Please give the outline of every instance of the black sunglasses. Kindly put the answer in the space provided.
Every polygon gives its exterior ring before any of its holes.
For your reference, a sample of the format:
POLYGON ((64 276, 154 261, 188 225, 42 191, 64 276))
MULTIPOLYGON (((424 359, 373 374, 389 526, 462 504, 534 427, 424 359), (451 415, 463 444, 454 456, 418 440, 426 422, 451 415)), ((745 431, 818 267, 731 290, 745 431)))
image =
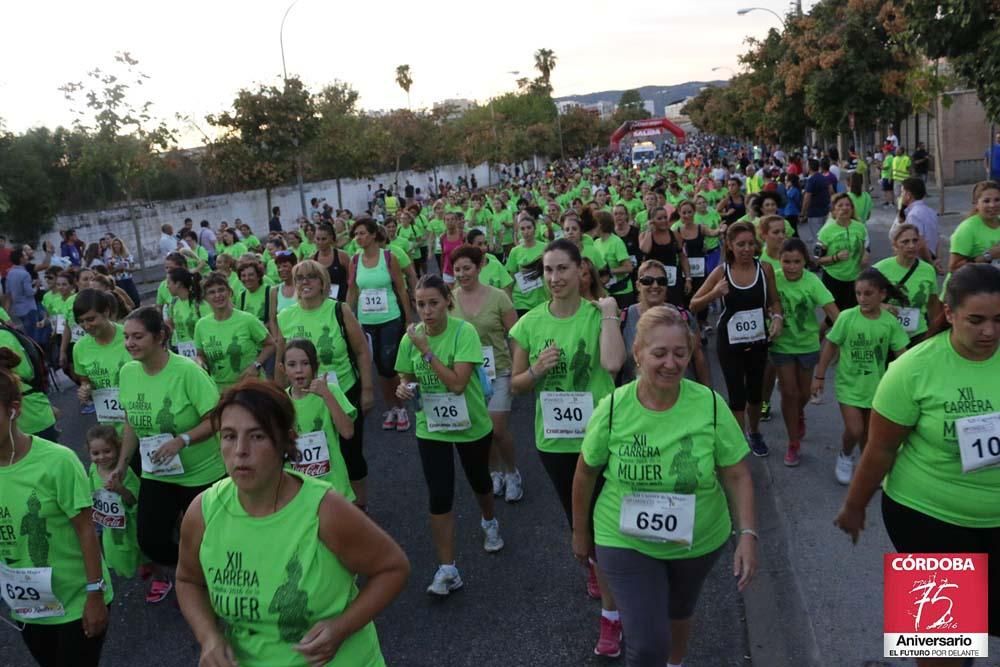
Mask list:
POLYGON ((665 277, 657 277, 646 276, 639 278, 638 282, 645 286, 650 286, 654 284, 664 287, 668 285, 668 278, 664 276, 665 277))

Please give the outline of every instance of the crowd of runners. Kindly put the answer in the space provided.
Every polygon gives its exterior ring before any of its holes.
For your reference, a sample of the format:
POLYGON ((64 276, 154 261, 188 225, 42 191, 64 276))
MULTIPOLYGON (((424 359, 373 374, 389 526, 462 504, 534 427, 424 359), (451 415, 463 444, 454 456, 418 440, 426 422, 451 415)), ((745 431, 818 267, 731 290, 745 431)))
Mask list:
POLYGON ((55 263, 43 272, 47 290, 31 314, 20 307, 0 330, 0 594, 33 657, 43 666, 98 665, 113 595, 111 574, 148 579, 147 603, 160 603, 174 593, 201 651, 201 665, 384 665, 373 620, 400 593, 411 573, 402 548, 369 517, 366 451, 384 431, 414 432, 427 490, 430 536, 438 564, 426 592, 445 597, 462 586, 454 509, 456 452, 478 507, 484 551, 501 552, 505 543, 494 504, 519 502, 526 492, 508 420, 514 400, 534 404, 534 443, 552 488, 530 487, 562 504, 574 556, 586 571, 586 592, 601 603, 594 652, 638 667, 682 666, 702 583, 724 553, 739 590, 751 584, 758 565, 754 492, 747 456, 780 455, 789 468, 801 465, 803 449, 840 436, 842 449, 824 472, 849 487, 835 523, 856 541, 865 525, 865 509, 880 486, 885 527, 898 551, 990 554, 990 633, 1000 633, 1000 354, 1000 184, 978 183, 969 212, 941 255, 935 217, 928 220, 923 178, 895 171, 899 212, 889 257, 872 257, 868 221, 873 206, 866 177, 823 155, 804 157, 706 138, 642 165, 605 155, 563 162, 485 188, 465 183, 433 199, 382 196, 365 215, 324 207, 286 231, 276 213, 259 239, 247 224, 163 229, 164 276, 153 305, 140 306, 123 240, 107 241, 107 261, 55 263), (58 420, 45 392, 54 367, 75 383, 81 411, 97 416, 86 437, 89 471, 59 440, 58 420), (828 376, 844 422, 841 434, 806 428, 810 404, 822 401, 828 376), (766 443, 759 425, 780 413, 787 437, 766 443), (711 376, 722 373, 727 396, 712 391, 711 376), (720 368, 712 368, 707 346, 715 346, 720 368), (381 421, 365 420, 380 405, 381 421))

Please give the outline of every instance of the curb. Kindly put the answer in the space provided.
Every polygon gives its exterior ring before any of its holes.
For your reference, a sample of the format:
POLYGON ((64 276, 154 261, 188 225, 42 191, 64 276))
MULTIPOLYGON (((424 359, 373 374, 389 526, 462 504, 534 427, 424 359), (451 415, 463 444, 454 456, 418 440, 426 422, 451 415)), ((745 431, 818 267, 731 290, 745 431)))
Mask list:
POLYGON ((743 593, 751 665, 766 667, 781 665, 821 667, 822 663, 814 630, 788 549, 789 530, 776 497, 773 477, 765 461, 755 460, 751 462, 760 537, 759 554, 760 566, 753 582, 743 593))

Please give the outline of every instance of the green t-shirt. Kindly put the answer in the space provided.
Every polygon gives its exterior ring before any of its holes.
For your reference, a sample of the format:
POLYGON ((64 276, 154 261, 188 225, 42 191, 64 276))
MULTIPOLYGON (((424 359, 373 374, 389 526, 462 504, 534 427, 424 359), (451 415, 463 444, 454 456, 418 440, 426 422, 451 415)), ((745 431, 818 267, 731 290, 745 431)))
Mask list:
POLYGON ((860 195, 856 195, 852 192, 848 191, 848 195, 854 205, 856 219, 863 223, 868 221, 871 215, 873 203, 870 193, 863 191, 860 195))
MULTIPOLYGON (((316 459, 310 454, 315 454, 317 445, 303 444, 311 452, 303 454, 302 460, 288 465, 301 473, 327 482, 339 493, 352 502, 356 497, 350 484, 346 465, 341 452, 339 434, 324 400, 321 396, 309 392, 297 400, 288 390, 295 409, 295 430, 300 437, 306 434, 322 432, 326 443, 328 463, 324 465, 322 451, 316 459)), ((328 388, 343 411, 353 420, 358 412, 335 383, 328 383, 328 388)))
POLYGON ((261 247, 261 243, 259 239, 255 236, 251 234, 245 237, 242 242, 252 251, 257 251, 261 247))
POLYGON ((298 250, 301 258, 306 259, 314 257, 317 251, 317 247, 314 243, 307 241, 302 241, 299 246, 298 250))
MULTIPOLYGON (((409 336, 404 336, 400 345, 395 365, 395 370, 415 377, 420 386, 420 408, 416 414, 416 434, 418 438, 450 442, 471 442, 482 438, 492 431, 492 426, 478 372, 474 368, 461 399, 457 399, 445 386, 429 364, 424 361, 420 352, 412 343, 409 336), (428 396, 445 395, 459 402, 464 399, 469 424, 465 429, 429 431, 427 411, 428 396)), ((432 353, 443 363, 453 369, 456 362, 468 362, 477 367, 483 364, 483 351, 475 327, 455 317, 449 317, 446 329, 442 333, 428 338, 432 353)), ((442 399, 433 398, 436 404, 430 408, 445 416, 453 406, 442 399)), ((459 407, 457 424, 462 421, 459 407)), ((425 331, 421 323, 417 329, 425 331)))
POLYGON ((775 269, 777 291, 781 301, 784 318, 782 334, 772 341, 771 350, 778 353, 799 355, 818 352, 820 348, 819 325, 816 315, 816 309, 835 302, 833 296, 816 275, 808 271, 804 271, 800 279, 792 282, 786 279, 780 266, 775 269))
POLYGON ((248 247, 243 243, 238 241, 233 244, 228 246, 218 246, 217 249, 221 247, 221 254, 226 254, 231 256, 238 260, 245 254, 248 252, 248 247))
MULTIPOLYGON (((994 228, 989 227, 978 214, 962 221, 951 236, 950 243, 950 252, 967 258, 978 257, 995 245, 1000 243, 1000 225, 994 228)), ((1000 265, 1000 258, 994 258, 993 265, 1000 265)))
POLYGON ((884 492, 895 501, 942 521, 970 528, 995 528, 1000 526, 1000 514, 997 510, 997 491, 1000 487, 1000 467, 994 466, 963 473, 957 438, 955 421, 966 417, 995 414, 1000 408, 1000 352, 985 361, 972 361, 958 354, 951 343, 950 332, 942 332, 910 350, 890 366, 878 388, 873 406, 878 413, 892 422, 912 428, 900 446, 895 462, 884 482, 884 492))
POLYGON ((485 253, 486 262, 485 266, 481 269, 479 276, 479 281, 483 284, 502 289, 506 288, 512 284, 514 280, 508 272, 503 263, 490 253, 485 253))
POLYGON ((641 199, 634 197, 630 198, 632 199, 626 200, 621 197, 617 203, 618 203, 626 207, 629 213, 629 217, 634 219, 636 215, 644 210, 644 204, 641 199))
MULTIPOLYGON (((95 464, 91 463, 89 473, 90 490, 94 499, 95 521, 104 526, 101 537, 102 546, 107 566, 121 576, 128 578, 133 577, 143 558, 137 539, 137 503, 127 507, 118 493, 104 489, 104 483, 95 464), (99 516, 106 517, 105 521, 96 521, 99 516), (117 524, 124 521, 124 525, 117 524)), ((131 468, 126 468, 124 486, 137 500, 140 492, 140 480, 131 468)))
MULTIPOLYGON (((153 376, 146 373, 139 361, 128 362, 120 371, 120 395, 127 419, 139 439, 160 434, 175 436, 193 429, 218 404, 219 392, 214 381, 196 362, 171 352, 166 366, 153 376)), ((183 468, 183 474, 165 475, 143 472, 142 477, 158 481, 186 486, 201 486, 210 484, 226 475, 217 436, 213 434, 210 438, 180 450, 179 458, 183 468)))
POLYGON ((156 292, 156 305, 159 306, 168 305, 175 299, 168 289, 166 278, 158 286, 156 292))
MULTIPOLYGON (((60 615, 37 618, 11 612, 15 620, 43 625, 65 624, 82 618, 86 597, 85 585, 88 581, 79 539, 70 520, 93 505, 87 475, 77 455, 68 448, 34 436, 28 454, 12 465, 0 467, 0 561, 13 568, 51 568, 51 591, 64 610, 60 615)), ((103 599, 109 604, 113 598, 110 575, 102 558, 102 575, 109 586, 103 599)))
MULTIPOLYGON (((202 513, 205 529, 198 554, 213 610, 225 627, 226 636, 241 667, 293 666, 305 664, 303 656, 293 648, 318 621, 337 618, 358 596, 355 577, 327 547, 319 536, 319 506, 330 489, 328 484, 297 473, 289 473, 301 479, 302 486, 288 504, 268 516, 256 517, 248 515, 239 500, 235 484, 228 478, 218 482, 202 495, 202 513)), ((328 667, 385 667, 374 624, 370 622, 342 642, 328 667)))
POLYGON ((719 548, 728 538, 732 528, 727 499, 718 477, 717 468, 737 465, 749 452, 746 440, 725 401, 710 388, 686 379, 681 382, 677 403, 667 411, 652 411, 642 405, 636 396, 637 380, 625 385, 600 401, 588 425, 580 454, 590 467, 604 467, 604 485, 594 510, 595 542, 601 546, 630 549, 656 559, 687 559, 705 555, 719 548), (691 544, 652 541, 621 533, 620 526, 622 498, 633 493, 669 493, 695 496, 694 525, 691 544))
POLYGON ((252 365, 260 353, 264 341, 268 336, 268 331, 261 321, 248 312, 233 310, 229 317, 222 321, 217 320, 214 314, 210 314, 200 319, 195 328, 194 340, 196 347, 205 359, 211 376, 221 391, 238 381, 242 373, 252 365))
POLYGON ((892 173, 892 178, 894 182, 900 182, 908 178, 910 174, 911 158, 907 155, 898 155, 893 158, 891 169, 892 173))
POLYGON ((611 376, 601 365, 600 354, 601 311, 595 304, 582 300, 577 312, 569 318, 556 318, 550 313, 548 302, 539 305, 524 315, 511 330, 510 335, 528 355, 530 364, 534 363, 542 351, 553 344, 560 350, 559 362, 536 383, 535 429, 536 447, 541 451, 557 453, 579 453, 583 437, 546 438, 540 392, 590 392, 594 406, 614 388, 611 376))
MULTIPOLYGON (((623 262, 629 262, 629 254, 623 240, 617 234, 611 233, 606 240, 599 237, 595 240, 595 247, 601 254, 608 268, 616 268, 623 262)), ((628 294, 634 292, 630 274, 612 275, 612 282, 606 285, 609 292, 615 294, 628 294)))
POLYGON ((17 419, 18 426, 24 432, 30 434, 39 433, 54 425, 56 420, 51 404, 46 394, 32 389, 29 384, 34 378, 34 371, 27 353, 19 341, 13 333, 0 329, 0 347, 7 347, 16 353, 20 358, 20 362, 13 370, 20 380, 20 389, 22 393, 21 411, 17 419))
POLYGON ((870 408, 879 382, 885 372, 889 352, 901 352, 908 346, 909 339, 896 317, 886 310, 881 310, 878 319, 870 319, 862 314, 859 307, 854 307, 841 312, 827 336, 827 340, 841 348, 837 366, 835 384, 837 400, 843 404, 861 408, 870 408))
POLYGON ((528 280, 523 276, 522 267, 532 263, 544 254, 545 245, 536 241, 535 246, 527 247, 522 244, 513 247, 507 258, 506 266, 507 272, 515 278, 512 294, 514 307, 519 311, 529 310, 548 300, 548 294, 540 275, 537 280, 528 280), (527 292, 522 291, 522 287, 531 287, 527 292))
POLYGON ((195 326, 201 318, 211 313, 211 308, 201 301, 195 301, 191 299, 184 300, 176 297, 170 305, 170 319, 174 329, 173 338, 174 344, 193 341, 195 326))
POLYGON ((892 155, 886 155, 883 160, 881 167, 880 175, 882 179, 888 180, 892 180, 892 164, 894 159, 892 155))
MULTIPOLYGON (((716 230, 721 224, 721 217, 718 212, 710 208, 703 214, 695 212, 694 219, 695 223, 703 226, 709 229, 716 230)), ((706 236, 704 238, 704 248, 707 253, 719 247, 719 237, 706 236)))
POLYGON ((491 356, 494 363, 493 373, 508 371, 511 367, 511 359, 504 326, 504 316, 514 310, 512 301, 503 290, 489 287, 489 294, 478 312, 474 316, 470 316, 463 310, 457 294, 461 288, 456 287, 453 291, 454 316, 470 323, 475 327, 483 347, 483 361, 485 370, 489 373, 488 362, 491 356), (486 347, 491 348, 488 355, 486 347))
POLYGON ((855 281, 861 270, 861 265, 868 242, 867 228, 855 219, 846 227, 842 226, 830 218, 820 230, 817 237, 819 242, 825 247, 825 256, 832 256, 846 249, 850 255, 847 260, 837 262, 823 267, 824 271, 837 280, 846 282, 855 281))
POLYGON ((297 303, 283 309, 277 316, 278 327, 286 342, 298 338, 310 340, 316 348, 319 365, 315 375, 331 372, 335 374, 338 386, 345 392, 349 392, 358 379, 349 352, 349 344, 337 323, 334 307, 346 307, 339 302, 326 298, 318 308, 307 310, 297 303))
POLYGON ((496 237, 502 245, 513 245, 514 221, 512 210, 505 209, 493 214, 492 221, 493 230, 496 237))
POLYGON ((106 344, 101 344, 91 335, 87 335, 75 344, 73 351, 73 363, 75 372, 80 376, 87 378, 94 389, 112 388, 119 386, 119 373, 122 367, 133 359, 125 348, 124 335, 124 327, 120 324, 114 324, 115 332, 112 340, 106 344))
POLYGON ((420 256, 420 249, 423 239, 419 229, 415 225, 411 224, 410 226, 398 226, 397 238, 403 242, 402 250, 412 258, 417 260, 420 256))
POLYGON ((254 293, 245 288, 243 292, 235 299, 239 309, 252 315, 262 322, 266 322, 264 315, 268 301, 271 286, 262 283, 254 293))
MULTIPOLYGON (((907 333, 911 337, 922 334, 928 330, 927 315, 927 308, 930 297, 938 295, 937 273, 933 266, 917 258, 918 266, 914 272, 900 288, 907 295, 910 307, 919 309, 920 313, 919 320, 914 331, 907 333)), ((895 257, 887 257, 874 265, 891 283, 898 284, 910 269, 900 265, 895 257)), ((903 306, 899 302, 890 299, 890 303, 896 306, 903 306)))

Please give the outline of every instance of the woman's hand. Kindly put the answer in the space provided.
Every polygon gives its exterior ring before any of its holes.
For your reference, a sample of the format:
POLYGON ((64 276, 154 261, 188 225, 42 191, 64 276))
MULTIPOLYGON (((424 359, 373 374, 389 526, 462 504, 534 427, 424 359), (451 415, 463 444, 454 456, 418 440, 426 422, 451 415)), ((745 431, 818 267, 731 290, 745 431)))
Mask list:
POLYGON ((82 620, 82 628, 84 633, 87 638, 93 638, 101 636, 106 631, 108 619, 108 610, 103 598, 103 593, 88 593, 85 604, 82 620))
POLYGON ((757 538, 749 534, 742 534, 734 554, 733 569, 733 575, 739 577, 737 584, 738 589, 741 593, 751 581, 757 569, 757 538))
POLYGON ((220 635, 216 640, 209 644, 203 646, 199 661, 199 667, 238 667, 233 650, 220 635))
POLYGON ((155 466, 169 461, 174 458, 185 445, 183 440, 178 437, 174 437, 162 445, 150 455, 150 460, 155 466))
POLYGON ((861 531, 865 528, 865 507, 857 508, 850 506, 845 502, 834 521, 834 525, 850 536, 853 544, 857 544, 861 531))
POLYGON ((692 279, 689 277, 685 279, 684 288, 684 293, 687 295, 691 294, 693 285, 692 283, 692 279))
POLYGON ((728 280, 722 278, 715 286, 712 291, 713 299, 721 299, 725 297, 729 294, 729 287, 728 280))
POLYGON ((416 324, 411 323, 407 327, 406 332, 412 343, 422 354, 426 354, 430 349, 428 338, 423 332, 419 331, 416 324))
POLYGON ((601 311, 603 317, 613 317, 617 319, 619 316, 619 311, 616 300, 612 297, 608 296, 598 300, 597 304, 601 311))
POLYGON ((835 261, 839 262, 848 260, 850 257, 850 252, 847 250, 842 250, 838 252, 834 256, 835 261))
POLYGON ((811 385, 810 392, 813 397, 818 397, 822 395, 824 390, 825 382, 825 378, 821 377, 815 377, 814 375, 811 385))
POLYGON ((78 387, 77 391, 77 395, 79 402, 84 403, 88 402, 91 398, 92 392, 90 383, 84 382, 78 387))
POLYGON ((783 318, 775 317, 770 320, 769 340, 773 340, 780 336, 783 330, 783 318))
POLYGON ((593 551, 593 541, 589 533, 574 530, 572 534, 572 548, 574 557, 582 564, 586 566, 589 562, 590 555, 593 551))
POLYGON ((537 374, 541 375, 548 372, 552 368, 559 362, 560 354, 559 348, 554 344, 541 352, 537 358, 534 365, 528 368, 536 367, 537 374))
POLYGON ((346 637, 345 633, 340 629, 337 619, 330 619, 317 622, 294 648, 304 657, 311 667, 321 667, 333 659, 346 637))
POLYGON ((406 401, 414 399, 416 394, 408 387, 408 383, 400 381, 396 388, 395 395, 402 400, 406 401))

